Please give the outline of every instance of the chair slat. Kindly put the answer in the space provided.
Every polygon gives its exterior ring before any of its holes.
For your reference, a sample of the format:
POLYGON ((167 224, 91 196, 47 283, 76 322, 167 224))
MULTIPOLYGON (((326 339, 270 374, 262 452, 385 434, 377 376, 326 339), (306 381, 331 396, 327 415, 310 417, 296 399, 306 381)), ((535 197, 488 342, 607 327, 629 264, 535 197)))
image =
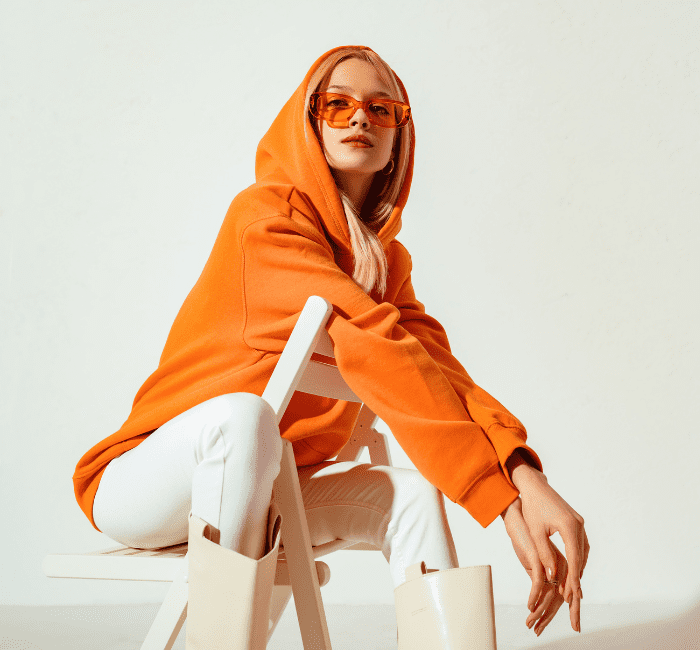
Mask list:
POLYGON ((187 552, 189 543, 185 542, 184 543, 156 549, 140 549, 122 545, 83 554, 85 555, 98 556, 102 557, 113 556, 166 557, 183 557, 187 552))
POLYGON ((308 364, 306 371, 299 381, 296 390, 314 395, 353 402, 363 402, 347 385, 336 366, 334 366, 311 360, 308 364))
POLYGON ((335 358, 334 350, 332 341, 325 327, 319 331, 319 337, 314 351, 325 356, 335 358))
POLYGON ((141 557, 137 554, 128 556, 73 555, 69 554, 54 554, 45 556, 43 563, 43 572, 50 577, 142 581, 170 582, 174 580, 185 557, 166 557, 162 556, 146 557, 141 557))
MULTIPOLYGON (((314 559, 321 557, 340 550, 372 550, 376 551, 381 549, 369 543, 356 543, 349 540, 336 539, 324 544, 312 546, 312 552, 314 559)), ((286 560, 284 548, 281 544, 278 557, 286 560)))

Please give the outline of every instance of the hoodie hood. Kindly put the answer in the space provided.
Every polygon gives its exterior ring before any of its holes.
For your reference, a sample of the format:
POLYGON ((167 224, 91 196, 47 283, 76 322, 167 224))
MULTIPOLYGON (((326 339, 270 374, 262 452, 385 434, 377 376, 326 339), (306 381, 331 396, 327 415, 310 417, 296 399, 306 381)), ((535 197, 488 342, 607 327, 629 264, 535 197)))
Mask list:
MULTIPOLYGON (((258 145, 255 164, 256 184, 266 183, 292 185, 312 204, 328 235, 341 251, 351 252, 351 243, 349 231, 339 192, 305 109, 305 99, 309 82, 313 74, 329 55, 347 46, 340 46, 330 50, 317 59, 307 73, 303 81, 286 103, 258 145), (307 126, 308 140, 305 135, 305 122, 307 126)), ((412 178, 415 135, 412 118, 406 127, 411 130, 411 142, 407 172, 393 211, 377 235, 385 249, 400 231, 402 212, 408 198, 412 178)), ((402 82, 394 71, 394 76, 408 103, 409 99, 402 82)), ((360 50, 374 51, 365 46, 348 46, 360 50)))

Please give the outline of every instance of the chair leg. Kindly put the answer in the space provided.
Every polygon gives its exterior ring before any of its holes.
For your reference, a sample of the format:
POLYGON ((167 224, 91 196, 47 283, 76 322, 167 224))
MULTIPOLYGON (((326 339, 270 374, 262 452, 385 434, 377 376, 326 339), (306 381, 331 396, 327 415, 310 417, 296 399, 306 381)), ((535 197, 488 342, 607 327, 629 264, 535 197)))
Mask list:
POLYGON ((282 515, 282 538, 303 642, 305 650, 332 650, 311 543, 291 441, 284 440, 284 448, 280 471, 273 490, 273 501, 276 502, 282 515))
POLYGON ((182 561, 182 568, 174 580, 141 647, 141 650, 171 650, 186 618, 188 597, 187 568, 187 557, 182 561))
POLYGON ((270 625, 268 635, 268 644, 292 596, 292 589, 291 585, 275 585, 272 593, 270 609, 270 625))

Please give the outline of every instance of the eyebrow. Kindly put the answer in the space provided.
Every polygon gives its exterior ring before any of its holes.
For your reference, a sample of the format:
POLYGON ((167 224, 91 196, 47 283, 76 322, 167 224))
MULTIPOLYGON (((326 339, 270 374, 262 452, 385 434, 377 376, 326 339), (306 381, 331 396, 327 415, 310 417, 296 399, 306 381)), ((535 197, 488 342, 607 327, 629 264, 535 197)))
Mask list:
MULTIPOLYGON (((327 90, 333 88, 346 91, 352 92, 353 89, 349 87, 341 85, 328 86, 327 90)), ((389 94, 383 91, 377 91, 368 94, 374 97, 379 97, 379 96, 383 97, 390 98, 389 94)))

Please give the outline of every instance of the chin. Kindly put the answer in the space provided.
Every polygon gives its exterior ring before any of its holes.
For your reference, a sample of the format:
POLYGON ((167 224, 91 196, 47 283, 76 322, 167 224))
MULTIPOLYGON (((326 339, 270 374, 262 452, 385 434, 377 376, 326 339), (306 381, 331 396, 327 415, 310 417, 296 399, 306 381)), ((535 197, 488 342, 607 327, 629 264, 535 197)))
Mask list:
POLYGON ((379 166, 376 164, 355 164, 348 162, 340 162, 336 165, 330 165, 338 171, 347 173, 368 174, 373 174, 385 167, 387 163, 383 166, 379 166))

